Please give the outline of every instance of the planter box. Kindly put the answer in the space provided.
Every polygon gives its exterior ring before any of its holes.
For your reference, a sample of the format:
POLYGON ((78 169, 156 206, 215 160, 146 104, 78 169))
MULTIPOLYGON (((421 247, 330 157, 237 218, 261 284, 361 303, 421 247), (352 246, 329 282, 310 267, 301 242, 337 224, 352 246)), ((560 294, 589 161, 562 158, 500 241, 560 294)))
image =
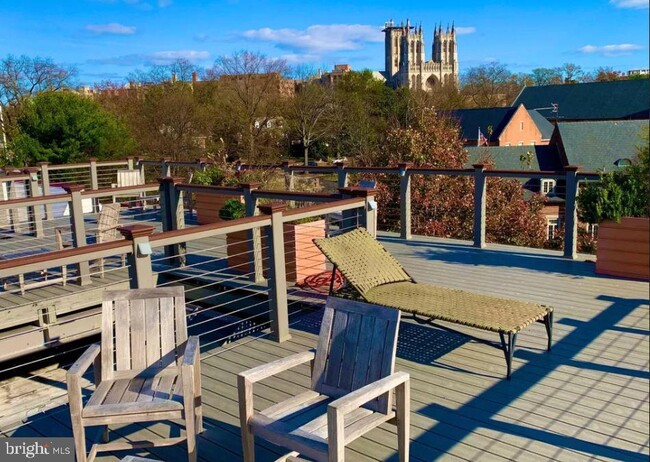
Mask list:
MULTIPOLYGON (((326 271, 326 262, 325 257, 319 249, 313 244, 312 239, 325 237, 325 223, 323 219, 315 222, 303 224, 285 224, 284 227, 286 280, 290 282, 301 282, 308 276, 326 271)), ((228 234, 227 241, 228 265, 231 271, 243 274, 249 274, 253 272, 253 256, 249 250, 248 235, 247 230, 228 234)), ((262 256, 264 264, 264 277, 268 277, 267 271, 268 261, 268 247, 265 234, 262 238, 262 256)))
POLYGON ((227 200, 232 199, 238 199, 243 203, 243 196, 237 195, 214 194, 208 193, 195 193, 194 209, 196 210, 197 216, 197 220, 199 224, 206 224, 224 221, 219 216, 219 212, 227 200))
POLYGON ((303 282, 306 277, 326 271, 326 260, 324 255, 315 245, 312 240, 316 238, 325 238, 325 220, 318 220, 318 221, 302 224, 285 224, 284 229, 285 251, 286 273, 287 281, 296 282, 303 282))
POLYGON ((650 276, 650 218, 634 218, 624 217, 620 223, 607 221, 600 224, 598 230, 596 273, 600 274, 649 280, 650 276))

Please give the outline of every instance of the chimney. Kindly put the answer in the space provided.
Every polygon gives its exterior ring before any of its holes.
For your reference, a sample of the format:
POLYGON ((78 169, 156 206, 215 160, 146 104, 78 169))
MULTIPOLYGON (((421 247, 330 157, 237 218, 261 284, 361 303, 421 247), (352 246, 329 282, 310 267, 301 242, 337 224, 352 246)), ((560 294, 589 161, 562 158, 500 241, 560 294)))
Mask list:
POLYGON ((193 85, 197 83, 198 79, 198 75, 197 71, 193 71, 191 75, 192 79, 192 83, 193 85))
POLYGON ((177 75, 174 71, 174 73, 172 73, 171 83, 176 83, 177 81, 177 75))

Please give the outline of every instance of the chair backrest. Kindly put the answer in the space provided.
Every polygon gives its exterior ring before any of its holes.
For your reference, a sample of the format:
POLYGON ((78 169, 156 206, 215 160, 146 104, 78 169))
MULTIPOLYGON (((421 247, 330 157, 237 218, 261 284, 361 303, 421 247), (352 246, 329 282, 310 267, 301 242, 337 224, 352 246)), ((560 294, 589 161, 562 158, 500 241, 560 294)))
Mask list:
POLYGON ((334 237, 315 239, 314 243, 339 270, 351 285, 363 296, 369 290, 380 285, 395 282, 411 281, 412 279, 396 259, 369 233, 363 228, 358 228, 334 237))
POLYGON ((119 216, 121 205, 117 203, 112 204, 107 204, 103 205, 98 217, 98 242, 107 242, 119 239, 118 238, 117 226, 119 221, 119 216))
POLYGON ((137 169, 121 169, 117 171, 117 183, 118 187, 135 186, 139 185, 144 183, 141 176, 141 172, 137 169))
MULTIPOLYGON (((395 360, 400 316, 399 310, 361 302, 332 297, 328 297, 322 321, 314 364, 312 379, 312 389, 332 397, 341 397, 352 391, 374 382, 393 373, 395 360)), ((365 407, 386 414, 392 401, 392 394, 386 393, 376 400, 371 401, 365 407)))
POLYGON ((187 330, 184 289, 181 285, 154 289, 138 289, 115 291, 105 291, 103 295, 101 352, 102 380, 132 373, 143 376, 153 375, 170 366, 175 367, 182 353, 182 347, 187 338, 187 330))

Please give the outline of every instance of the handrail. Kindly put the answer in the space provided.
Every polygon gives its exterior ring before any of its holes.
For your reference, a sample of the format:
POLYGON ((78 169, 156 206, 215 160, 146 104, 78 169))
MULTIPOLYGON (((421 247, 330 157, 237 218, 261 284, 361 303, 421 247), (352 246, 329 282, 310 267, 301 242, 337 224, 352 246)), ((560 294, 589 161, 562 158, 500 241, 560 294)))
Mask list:
POLYGON ((335 193, 336 194, 291 191, 267 190, 255 189, 250 192, 254 197, 259 198, 283 200, 304 201, 319 201, 326 202, 340 200, 342 195, 335 193))
POLYGON ((125 195, 124 193, 132 193, 134 194, 142 192, 159 191, 159 184, 149 183, 151 184, 147 184, 132 186, 127 186, 111 188, 105 188, 97 190, 85 190, 81 192, 81 195, 87 198, 95 198, 117 196, 125 195))
POLYGON ((83 262, 98 258, 103 258, 118 254, 132 252, 132 245, 129 241, 119 240, 107 242, 87 245, 79 247, 48 252, 35 255, 5 260, 0 260, 0 278, 4 278, 18 274, 41 270, 43 269, 43 264, 46 263, 48 267, 53 267, 83 262))
POLYGON ((179 183, 175 185, 177 189, 187 192, 192 192, 197 193, 204 192, 208 193, 227 194, 238 195, 243 194, 243 189, 239 187, 217 186, 209 185, 205 185, 185 183, 179 183))
POLYGON ((329 214, 335 212, 344 211, 361 207, 365 205, 365 199, 353 198, 339 200, 333 203, 317 204, 297 209, 292 209, 284 211, 282 221, 285 223, 316 216, 329 214))
POLYGON ((196 226, 191 228, 187 228, 175 230, 154 234, 149 238, 152 247, 160 247, 168 245, 172 245, 213 236, 219 235, 271 225, 271 219, 266 216, 253 216, 232 220, 196 226))
POLYGON ((10 209, 19 206, 36 206, 71 201, 71 194, 58 194, 56 195, 30 197, 0 201, 0 210, 10 209))

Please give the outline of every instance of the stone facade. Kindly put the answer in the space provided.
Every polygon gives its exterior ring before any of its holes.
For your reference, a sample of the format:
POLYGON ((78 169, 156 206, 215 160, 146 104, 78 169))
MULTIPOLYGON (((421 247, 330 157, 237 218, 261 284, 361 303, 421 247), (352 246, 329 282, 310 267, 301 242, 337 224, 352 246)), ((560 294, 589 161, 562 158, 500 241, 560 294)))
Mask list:
POLYGON ((411 26, 409 21, 396 26, 391 19, 385 25, 385 67, 384 76, 390 86, 397 87, 405 87, 430 91, 441 85, 458 85, 458 59, 456 37, 456 32, 453 26, 443 31, 442 26, 435 28, 432 49, 432 59, 426 62, 424 37, 421 25, 417 28, 411 26))

